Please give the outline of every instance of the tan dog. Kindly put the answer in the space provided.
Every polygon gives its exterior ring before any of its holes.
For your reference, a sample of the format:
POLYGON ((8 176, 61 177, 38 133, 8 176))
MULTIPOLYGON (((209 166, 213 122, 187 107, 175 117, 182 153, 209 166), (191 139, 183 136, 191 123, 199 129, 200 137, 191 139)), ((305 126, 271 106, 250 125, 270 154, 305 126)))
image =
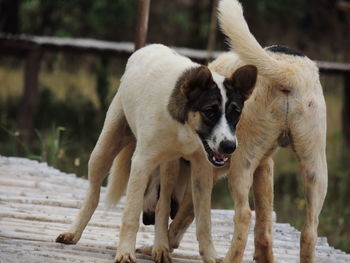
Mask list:
MULTIPOLYGON (((133 152, 132 161, 118 157, 116 163, 126 161, 131 166, 129 179, 122 178, 116 191, 123 192, 128 181, 126 203, 123 215, 119 242, 115 261, 119 263, 136 262, 135 252, 136 236, 139 225, 139 218, 146 189, 153 171, 162 163, 183 158, 191 161, 191 179, 193 183, 193 200, 197 226, 197 237, 203 262, 214 263, 217 257, 211 238, 210 199, 213 180, 213 167, 223 167, 236 148, 237 141, 235 135, 236 125, 240 117, 245 100, 250 96, 256 82, 257 70, 255 66, 249 65, 238 68, 228 79, 206 68, 160 44, 153 44, 136 51, 129 59, 118 90, 108 110, 103 128, 89 161, 89 187, 82 207, 69 231, 58 236, 55 241, 68 244, 75 244, 79 240, 99 201, 100 188, 103 180, 107 175, 116 156, 122 151, 127 155, 133 152), (135 145, 133 137, 137 140, 135 145)), ((169 250, 167 241, 155 247, 154 254, 157 260, 167 259, 169 250)), ((179 171, 176 171, 175 177, 160 178, 161 192, 171 187, 176 181, 179 171)), ((112 167, 112 177, 118 177, 118 172, 112 167)), ((167 234, 167 224, 163 232, 167 234)))
MULTIPOLYGON (((256 215, 255 236, 255 252, 254 259, 258 262, 274 262, 272 246, 273 174, 273 161, 271 156, 279 146, 284 147, 290 145, 295 153, 299 161, 304 185, 307 207, 304 227, 302 231, 301 240, 300 263, 315 263, 315 245, 317 237, 318 218, 326 195, 327 187, 327 167, 325 150, 326 146, 326 107, 322 89, 319 79, 319 73, 315 63, 302 54, 288 48, 280 46, 274 46, 263 49, 250 32, 243 15, 242 7, 237 0, 222 0, 219 5, 220 23, 223 31, 229 38, 233 51, 222 55, 210 64, 209 68, 225 76, 229 76, 239 67, 247 63, 258 66, 259 75, 256 87, 251 97, 246 103, 237 128, 237 137, 240 143, 238 148, 231 158, 231 165, 228 173, 229 185, 235 204, 236 211, 234 220, 235 230, 231 246, 223 262, 230 263, 236 263, 241 262, 246 244, 251 216, 251 212, 248 201, 249 189, 253 186, 256 215)), ((169 228, 169 248, 177 248, 186 229, 193 220, 193 214, 191 189, 189 186, 177 215, 169 228)), ((156 222, 165 220, 168 213, 157 209, 156 222)), ((165 243, 164 233, 156 232, 156 244, 160 238, 165 243)), ((226 171, 219 171, 215 169, 214 181, 218 179, 226 171)), ((160 195, 160 200, 169 198, 171 191, 160 195)), ((175 164, 168 163, 163 165, 170 167, 175 164)), ((142 251, 149 252, 149 248, 143 248, 142 251)), ((165 166, 162 170, 169 170, 165 166)))
MULTIPOLYGON (((252 95, 245 105, 237 131, 237 137, 241 143, 231 159, 231 166, 228 174, 230 190, 235 203, 235 231, 231 246, 223 262, 241 262, 248 235, 251 213, 248 201, 249 188, 253 185, 256 214, 255 237, 255 253, 254 257, 257 262, 274 262, 272 247, 273 163, 271 157, 278 146, 286 147, 290 144, 300 164, 303 180, 307 205, 306 215, 301 237, 300 263, 307 263, 315 262, 315 245, 317 237, 318 218, 325 198, 327 189, 326 136, 326 107, 317 66, 305 56, 286 47, 274 46, 264 49, 259 44, 250 32, 243 15, 242 7, 237 0, 222 0, 219 5, 220 23, 222 30, 229 38, 232 48, 239 56, 232 52, 224 54, 210 64, 209 68, 225 76, 230 74, 242 63, 251 63, 258 67, 259 75, 256 87, 252 95)), ((185 227, 183 223, 191 220, 178 217, 172 224, 169 231, 170 246, 177 247, 185 227)), ((180 206, 179 216, 187 213, 182 213, 180 206)))

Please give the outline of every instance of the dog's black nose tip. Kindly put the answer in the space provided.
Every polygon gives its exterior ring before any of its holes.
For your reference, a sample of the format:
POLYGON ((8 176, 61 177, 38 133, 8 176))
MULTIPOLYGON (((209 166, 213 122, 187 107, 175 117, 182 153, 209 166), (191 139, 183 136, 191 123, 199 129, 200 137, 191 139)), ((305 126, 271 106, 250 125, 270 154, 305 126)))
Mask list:
POLYGON ((225 140, 220 143, 219 149, 222 154, 231 154, 235 151, 236 147, 236 143, 233 141, 225 140))

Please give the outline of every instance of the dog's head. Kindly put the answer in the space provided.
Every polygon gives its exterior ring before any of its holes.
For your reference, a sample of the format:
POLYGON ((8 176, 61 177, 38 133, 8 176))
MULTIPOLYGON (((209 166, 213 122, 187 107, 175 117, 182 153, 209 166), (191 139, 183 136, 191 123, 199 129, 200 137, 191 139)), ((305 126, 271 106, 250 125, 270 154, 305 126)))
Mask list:
POLYGON ((179 79, 169 105, 169 111, 172 116, 179 121, 190 126, 199 137, 208 159, 214 166, 223 166, 230 156, 235 150, 237 145, 236 132, 236 126, 240 118, 244 103, 249 97, 253 90, 257 76, 257 67, 250 65, 246 65, 236 70, 229 79, 210 71, 207 67, 203 66, 196 67, 186 71, 179 79))

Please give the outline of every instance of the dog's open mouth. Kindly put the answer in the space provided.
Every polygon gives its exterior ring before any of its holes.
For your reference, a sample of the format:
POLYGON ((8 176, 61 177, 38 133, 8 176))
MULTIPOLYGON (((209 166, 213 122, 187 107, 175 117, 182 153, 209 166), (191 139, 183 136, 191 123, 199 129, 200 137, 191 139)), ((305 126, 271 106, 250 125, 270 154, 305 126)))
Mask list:
POLYGON ((208 160, 215 166, 219 167, 224 166, 230 155, 221 154, 216 152, 212 150, 208 144, 205 139, 201 138, 202 143, 207 154, 208 160))

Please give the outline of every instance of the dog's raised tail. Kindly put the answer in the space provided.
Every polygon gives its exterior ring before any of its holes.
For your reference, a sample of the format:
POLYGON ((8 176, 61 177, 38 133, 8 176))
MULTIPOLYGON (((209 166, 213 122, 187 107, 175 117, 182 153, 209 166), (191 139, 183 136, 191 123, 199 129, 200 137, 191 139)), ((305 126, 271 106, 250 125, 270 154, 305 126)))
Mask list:
POLYGON ((228 37, 231 48, 237 53, 245 63, 256 65, 260 74, 269 77, 283 85, 291 86, 293 81, 293 76, 297 76, 296 74, 297 68, 285 62, 279 61, 269 55, 267 51, 262 48, 250 31, 243 14, 242 6, 238 0, 221 0, 218 7, 219 19, 220 26, 224 34, 228 37))
POLYGON ((135 143, 130 143, 121 151, 115 159, 111 168, 110 173, 108 179, 107 190, 105 198, 105 203, 106 209, 116 205, 119 201, 122 196, 125 192, 128 183, 130 172, 131 162, 131 158, 133 154, 135 146, 135 143))

